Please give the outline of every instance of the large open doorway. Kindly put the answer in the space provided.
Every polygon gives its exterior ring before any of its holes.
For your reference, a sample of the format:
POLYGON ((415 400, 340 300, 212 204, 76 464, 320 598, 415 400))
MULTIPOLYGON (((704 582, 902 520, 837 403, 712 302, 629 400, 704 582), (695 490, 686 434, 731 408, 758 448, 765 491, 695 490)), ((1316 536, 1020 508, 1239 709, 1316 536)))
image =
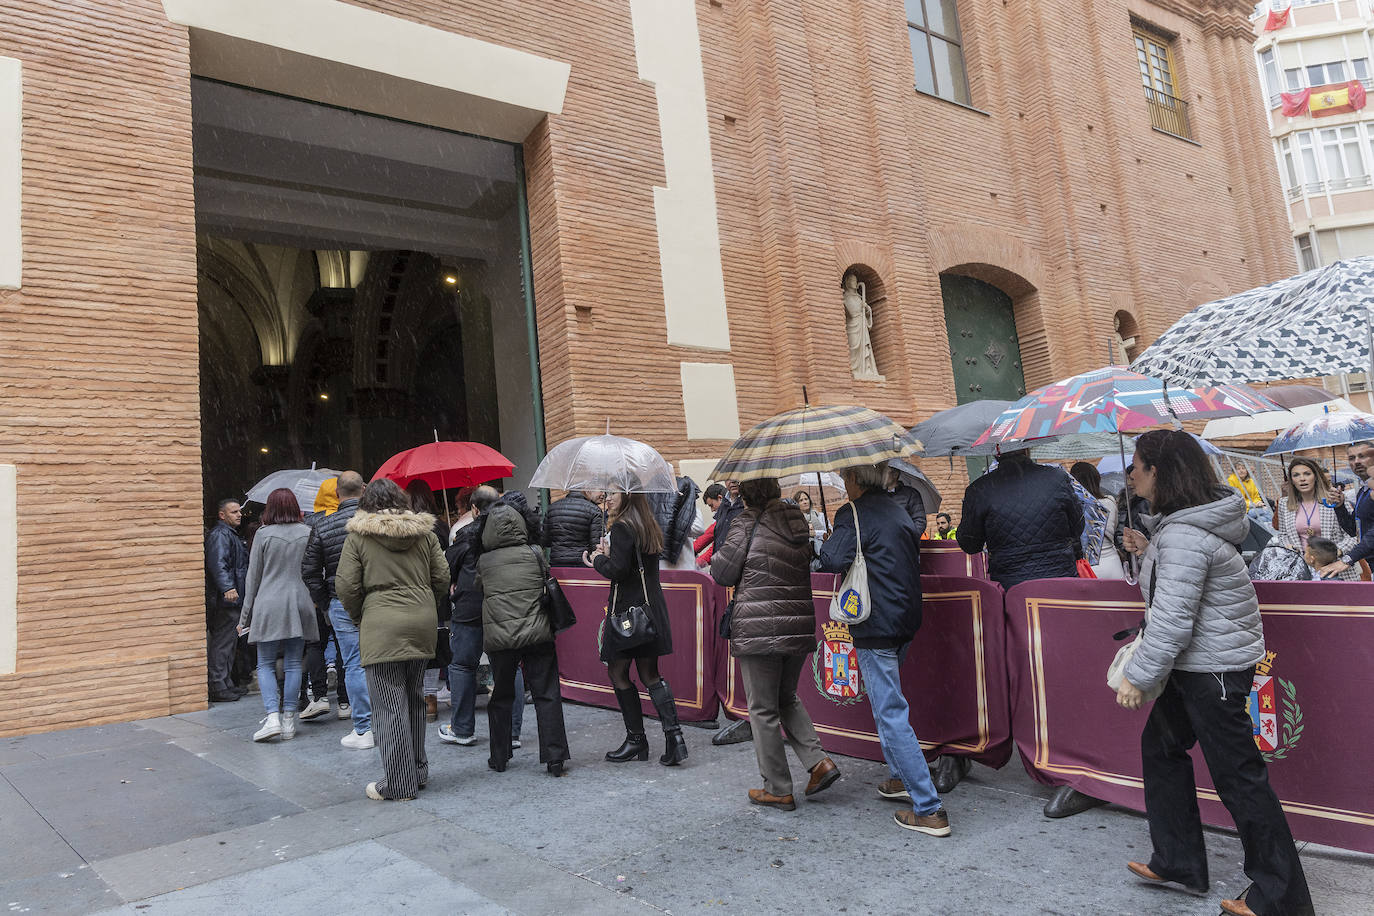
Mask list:
POLYGON ((280 468, 318 466, 357 469, 366 476, 395 451, 438 438, 481 441, 499 449, 517 465, 517 479, 533 472, 542 439, 532 305, 526 280, 528 247, 519 146, 195 78, 192 85, 199 287, 202 441, 206 507, 219 497, 240 495, 266 473, 280 468))

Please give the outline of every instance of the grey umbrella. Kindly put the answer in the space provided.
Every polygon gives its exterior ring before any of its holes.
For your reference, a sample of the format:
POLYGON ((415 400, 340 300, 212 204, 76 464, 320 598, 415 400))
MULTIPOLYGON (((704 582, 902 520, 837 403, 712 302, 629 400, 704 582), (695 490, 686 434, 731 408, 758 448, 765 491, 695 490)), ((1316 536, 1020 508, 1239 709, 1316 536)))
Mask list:
POLYGON ((907 438, 919 440, 925 447, 920 453, 923 457, 953 457, 990 456, 996 453, 995 446, 990 445, 974 450, 971 446, 1012 403, 1011 401, 989 399, 971 402, 938 412, 914 427, 907 438))
POLYGON ((935 513, 939 508, 942 501, 941 495, 932 482, 915 466, 901 459, 892 459, 887 462, 888 466, 898 472, 900 482, 915 489, 920 495, 927 513, 935 513))

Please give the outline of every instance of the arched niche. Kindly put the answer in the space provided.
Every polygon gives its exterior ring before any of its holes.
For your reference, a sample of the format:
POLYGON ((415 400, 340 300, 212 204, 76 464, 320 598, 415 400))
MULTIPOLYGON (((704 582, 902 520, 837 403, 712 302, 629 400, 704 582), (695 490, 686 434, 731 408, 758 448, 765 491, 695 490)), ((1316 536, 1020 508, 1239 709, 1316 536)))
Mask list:
POLYGON ((896 332, 895 317, 888 305, 887 286, 879 272, 865 263, 852 263, 843 270, 840 281, 842 301, 846 303, 844 313, 845 327, 849 345, 850 367, 857 381, 885 382, 886 374, 884 367, 895 366, 900 359, 900 337, 896 332), (850 324, 852 318, 849 303, 855 291, 848 287, 851 276, 857 281, 858 291, 866 304, 871 323, 865 320, 863 330, 867 334, 857 338, 850 324), (871 365, 865 365, 867 358, 860 350, 865 343, 871 348, 871 365))

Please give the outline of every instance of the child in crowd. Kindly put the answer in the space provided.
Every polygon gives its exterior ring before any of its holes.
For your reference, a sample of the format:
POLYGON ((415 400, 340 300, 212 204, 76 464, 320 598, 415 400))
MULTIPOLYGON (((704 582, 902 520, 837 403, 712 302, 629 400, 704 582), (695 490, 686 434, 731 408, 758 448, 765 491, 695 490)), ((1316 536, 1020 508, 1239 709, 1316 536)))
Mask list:
POLYGON ((1335 562, 1339 557, 1337 545, 1330 539, 1318 537, 1312 537, 1308 539, 1304 560, 1307 564, 1315 570, 1335 562))

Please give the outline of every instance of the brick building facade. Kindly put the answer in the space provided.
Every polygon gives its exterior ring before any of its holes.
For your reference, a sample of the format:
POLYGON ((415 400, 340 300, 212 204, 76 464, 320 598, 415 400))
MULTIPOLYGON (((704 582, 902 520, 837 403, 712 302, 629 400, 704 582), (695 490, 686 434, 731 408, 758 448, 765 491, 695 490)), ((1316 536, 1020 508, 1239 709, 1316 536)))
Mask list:
MULTIPOLYGON (((279 6, 258 0, 36 0, 0 11, 0 149, 21 152, 19 172, 0 171, 0 358, 0 463, 12 465, 15 500, 0 515, 17 538, 0 540, 0 735, 188 710, 205 705, 196 235, 191 96, 192 74, 521 144, 544 431, 548 442, 612 427, 650 442, 699 477, 741 427, 801 402, 867 404, 908 425, 979 392, 958 390, 952 358, 957 295, 982 296, 1015 326, 1010 347, 971 350, 1020 371, 1025 389, 1104 362, 1126 337, 1141 347, 1193 305, 1292 273, 1295 262, 1253 62, 1250 4, 1240 0, 1014 0, 956 3, 925 0, 639 0, 548 4, 511 0, 304 0, 279 6), (840 282, 852 270, 866 283, 880 381, 858 381, 850 374, 840 282), (918 72, 930 51, 956 63, 918 72)), ((943 477, 956 507, 962 470, 943 477)))

